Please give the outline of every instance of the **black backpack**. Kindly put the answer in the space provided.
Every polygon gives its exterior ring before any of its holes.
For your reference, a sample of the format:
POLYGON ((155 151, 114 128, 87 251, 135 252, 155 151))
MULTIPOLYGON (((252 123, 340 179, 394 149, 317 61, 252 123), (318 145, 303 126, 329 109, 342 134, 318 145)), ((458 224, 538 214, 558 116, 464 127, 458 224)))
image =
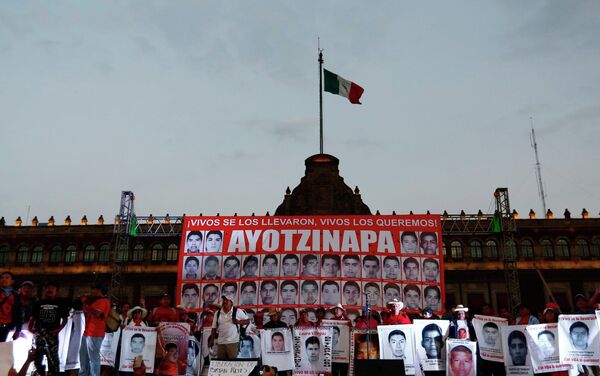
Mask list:
MULTIPOLYGON (((246 334, 246 330, 248 325, 244 326, 239 325, 236 325, 240 337, 245 335, 246 334)), ((218 329, 220 313, 221 313, 221 309, 220 309, 217 311, 216 324, 217 322, 216 327, 218 329)), ((237 313, 237 307, 233 306, 232 318, 235 318, 237 313)))

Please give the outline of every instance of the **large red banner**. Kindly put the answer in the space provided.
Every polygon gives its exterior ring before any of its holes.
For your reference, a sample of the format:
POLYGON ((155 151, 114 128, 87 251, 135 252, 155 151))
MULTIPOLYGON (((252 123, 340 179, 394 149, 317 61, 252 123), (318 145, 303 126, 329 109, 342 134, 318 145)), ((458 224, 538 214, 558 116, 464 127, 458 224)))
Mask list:
POLYGON ((219 304, 221 295, 229 295, 237 306, 252 310, 276 307, 282 309, 282 318, 293 315, 297 318, 297 308, 329 307, 341 303, 348 309, 359 309, 367 304, 374 309, 379 309, 394 298, 403 301, 409 310, 418 310, 428 306, 439 312, 442 307, 444 272, 441 251, 441 224, 439 215, 379 215, 375 216, 236 217, 185 217, 180 251, 178 281, 178 302, 193 312, 212 304, 219 304))

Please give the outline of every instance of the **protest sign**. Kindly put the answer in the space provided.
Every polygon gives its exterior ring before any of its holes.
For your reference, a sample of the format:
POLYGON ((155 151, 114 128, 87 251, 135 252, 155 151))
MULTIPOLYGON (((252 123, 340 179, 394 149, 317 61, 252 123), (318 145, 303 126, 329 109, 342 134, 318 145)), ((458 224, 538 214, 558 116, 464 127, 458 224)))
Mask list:
POLYGON ((248 376, 257 365, 257 361, 242 361, 240 360, 232 361, 212 360, 208 368, 208 376, 248 376))
POLYGON ((507 375, 532 375, 533 371, 531 365, 531 360, 528 351, 527 341, 525 333, 526 325, 515 325, 513 326, 506 326, 500 327, 502 336, 502 345, 504 350, 504 362, 506 366, 507 375))
POLYGON ((120 338, 121 328, 114 332, 105 334, 100 350, 100 361, 101 365, 112 367, 114 368, 117 355, 118 346, 120 338))
POLYGON ((133 372, 134 358, 141 355, 144 363, 147 369, 146 373, 154 373, 154 368, 157 339, 157 335, 156 328, 150 327, 127 326, 123 328, 121 336, 121 346, 119 371, 133 372))
POLYGON ((415 352, 417 356, 418 363, 424 371, 438 371, 445 370, 445 360, 446 352, 444 348, 446 339, 448 335, 450 322, 447 320, 421 320, 417 319, 413 321, 413 327, 415 342, 415 352))
POLYGON ((501 338, 500 334, 501 332, 500 328, 507 325, 507 319, 491 316, 475 315, 472 321, 473 326, 477 337, 480 355, 482 359, 497 362, 503 362, 504 358, 501 338))
POLYGON ((558 323, 552 323, 550 324, 527 325, 525 332, 527 338, 528 352, 529 352, 534 373, 562 371, 570 369, 571 365, 565 364, 561 364, 559 358, 558 335, 558 323))
POLYGON ((398 359, 402 359, 404 362, 405 371, 406 375, 415 375, 415 359, 414 348, 413 325, 381 325, 377 327, 378 332, 380 353, 380 359, 388 359, 393 360, 398 359))
POLYGON ((323 319, 321 322, 321 326, 333 327, 332 337, 332 347, 333 351, 332 356, 332 361, 340 363, 348 363, 350 359, 350 330, 351 324, 349 320, 337 320, 323 319))
POLYGON ((296 327, 294 330, 294 375, 316 375, 331 372, 332 342, 332 329, 328 327, 296 327))
POLYGON ((446 376, 475 376, 477 373, 477 362, 476 349, 477 343, 473 341, 448 338, 446 342, 446 357, 447 361, 446 368, 446 376))
POLYGON ((600 343, 599 328, 597 322, 596 314, 574 314, 572 315, 559 315, 558 331, 560 362, 573 364, 600 365, 600 343))
POLYGON ((292 370, 294 367, 294 353, 292 333, 288 328, 278 328, 276 329, 267 329, 261 330, 261 334, 262 364, 263 364, 275 367, 280 371, 292 370))

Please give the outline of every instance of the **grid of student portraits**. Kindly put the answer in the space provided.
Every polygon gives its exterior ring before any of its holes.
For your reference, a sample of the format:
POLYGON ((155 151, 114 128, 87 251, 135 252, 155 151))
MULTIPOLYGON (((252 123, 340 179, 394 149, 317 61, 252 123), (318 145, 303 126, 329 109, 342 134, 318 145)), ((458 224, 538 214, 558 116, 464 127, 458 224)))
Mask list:
MULTIPOLYGON (((427 306, 439 312, 442 308, 443 267, 441 249, 440 229, 436 228, 425 231, 417 231, 394 228, 390 230, 395 252, 380 252, 375 243, 365 252, 328 252, 313 249, 308 251, 297 242, 291 250, 283 247, 267 252, 263 250, 250 249, 230 251, 229 246, 233 231, 240 228, 199 229, 184 224, 178 281, 180 294, 178 302, 190 310, 199 310, 211 304, 219 304, 223 294, 231 297, 235 305, 250 309, 261 309, 273 307, 298 309, 342 304, 347 308, 359 309, 367 304, 374 309, 382 309, 388 301, 395 299, 403 301, 408 310, 419 310, 427 306)), ((246 236, 253 237, 259 232, 245 228, 246 236)), ((397 218, 402 216, 385 216, 397 218)))

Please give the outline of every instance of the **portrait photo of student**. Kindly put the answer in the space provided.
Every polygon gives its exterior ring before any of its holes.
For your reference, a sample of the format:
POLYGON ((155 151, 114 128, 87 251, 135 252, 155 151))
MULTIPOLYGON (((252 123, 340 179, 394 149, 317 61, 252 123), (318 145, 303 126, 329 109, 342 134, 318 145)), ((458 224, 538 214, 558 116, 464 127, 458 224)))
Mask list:
POLYGON ((298 277, 300 268, 299 257, 295 254, 286 254, 282 259, 282 275, 285 277, 298 277))
POLYGON ((188 253, 200 253, 202 249, 202 242, 203 236, 202 232, 198 231, 188 231, 186 235, 186 239, 185 252, 188 253))
POLYGON ((540 354, 542 359, 546 358, 550 358, 556 356, 557 350, 556 338, 554 333, 549 330, 543 330, 538 333, 537 337, 537 341, 538 349, 540 350, 540 354))
POLYGON ((409 281, 420 281, 420 268, 419 259, 412 257, 403 258, 403 279, 409 281))
POLYGON ((203 264, 203 275, 202 280, 220 280, 220 257, 216 256, 205 256, 203 264))
POLYGON ((260 289, 259 293, 260 299, 260 304, 265 305, 269 305, 278 304, 278 286, 277 281, 273 280, 263 280, 260 284, 260 289))
POLYGON ((590 329, 583 321, 578 321, 574 323, 569 327, 569 336, 573 350, 586 350, 588 347, 588 342, 590 329))
POLYGON ((130 341, 130 348, 131 356, 134 357, 142 354, 145 346, 145 342, 146 340, 144 335, 140 333, 136 333, 131 336, 130 341))
POLYGON ((391 283, 385 283, 384 286, 384 302, 390 302, 394 300, 395 299, 399 301, 402 301, 402 299, 400 287, 398 284, 389 282, 391 283))
POLYGON ((181 296, 181 301, 183 306, 187 309, 192 309, 199 308, 200 302, 200 289, 199 284, 186 283, 182 285, 181 296))
POLYGON ((437 234, 433 232, 421 232, 420 237, 420 243, 421 253, 427 255, 438 255, 438 245, 437 234))
POLYGON ((273 352, 284 352, 286 351, 284 334, 281 332, 276 331, 271 333, 271 346, 270 351, 273 352))
POLYGON ((449 353, 449 357, 448 361, 449 367, 449 375, 454 376, 474 376, 476 372, 474 365, 475 363, 473 351, 467 347, 463 345, 459 345, 452 348, 449 353))
POLYGON ((423 327, 421 334, 421 347, 425 350, 425 354, 428 359, 442 359, 442 349, 444 345, 444 339, 443 335, 442 330, 436 323, 432 323, 423 327))
POLYGON ((254 338, 248 335, 240 335, 240 347, 239 351, 238 358, 246 359, 255 357, 255 342, 254 338))
POLYGON ((280 320, 290 327, 296 325, 298 316, 296 309, 292 308, 284 308, 281 310, 280 317, 281 315, 280 320))
POLYGON ((219 292, 219 287, 218 285, 213 283, 208 283, 210 284, 206 284, 202 285, 202 299, 203 307, 205 307, 212 304, 218 304, 219 292))
POLYGON ((381 270, 379 258, 376 256, 368 255, 363 257, 362 263, 363 267, 362 276, 366 279, 376 279, 381 278, 381 270))
POLYGON ((360 287, 358 283, 354 281, 347 281, 343 284, 342 299, 342 304, 345 306, 361 306, 362 304, 361 299, 362 295, 360 287))
POLYGON ((439 262, 432 258, 425 258, 422 262, 422 266, 423 282, 440 282, 440 269, 439 262))
POLYGON ((524 333, 517 330, 513 330, 509 335, 507 340, 508 346, 508 350, 512 366, 523 366, 527 365, 528 352, 527 341, 524 333))
POLYGON ((319 304, 320 298, 320 287, 318 281, 312 280, 306 280, 301 282, 301 304, 313 305, 319 304))
POLYGON ((361 263, 359 255, 344 255, 342 258, 342 276, 345 278, 361 278, 361 263))
POLYGON ((222 231, 214 230, 206 232, 205 241, 205 252, 211 253, 216 252, 221 252, 222 249, 223 233, 222 231))
POLYGON ((404 286, 403 292, 404 294, 404 302, 407 309, 412 310, 420 310, 421 304, 421 291, 417 285, 409 284, 404 286))
POLYGON ((326 281, 322 282, 321 289, 321 304, 327 306, 333 306, 340 303, 340 290, 339 283, 331 280, 326 281))
POLYGON ((258 278, 259 261, 257 257, 252 255, 248 256, 243 256, 242 267, 243 271, 242 278, 258 278))
POLYGON ((335 278, 339 277, 340 271, 340 256, 336 255, 326 254, 321 257, 321 276, 328 278, 335 278))
POLYGON ((319 338, 315 336, 311 336, 306 339, 305 342, 306 358, 311 365, 315 366, 310 368, 319 368, 321 363, 320 359, 321 353, 321 344, 319 338))
POLYGON ((236 282, 227 282, 222 284, 221 289, 221 295, 225 295, 229 300, 231 300, 234 305, 237 305, 238 300, 237 293, 238 287, 236 282))
POLYGON ((401 253, 406 254, 417 254, 419 253, 417 236, 416 232, 406 231, 401 233, 401 253))
POLYGON ((301 275, 307 277, 319 277, 319 255, 310 254, 306 254, 301 256, 302 268, 301 275))
POLYGON ((239 305, 257 305, 257 287, 256 282, 252 281, 245 281, 241 283, 240 292, 240 300, 239 305))
POLYGON ((236 256, 227 256, 223 261, 223 279, 236 279, 240 278, 240 259, 236 256))
POLYGON ((299 292, 298 287, 298 283, 293 280, 286 280, 281 282, 280 287, 280 295, 279 304, 297 304, 299 292))
POLYGON ((492 322, 486 322, 482 327, 482 331, 483 341, 485 345, 490 347, 497 348, 499 347, 499 342, 500 332, 499 328, 497 324, 492 322))
POLYGON ((424 301, 424 307, 428 307, 435 311, 441 310, 441 292, 438 286, 425 286, 423 291, 424 301))
POLYGON ((405 354, 406 344, 407 340, 406 335, 402 330, 397 329, 392 331, 388 334, 388 343, 391 355, 390 359, 406 359, 406 352, 405 354))
POLYGON ((382 300, 381 289, 379 283, 373 282, 363 282, 363 292, 365 296, 364 304, 368 303, 366 300, 368 297, 368 302, 371 307, 382 307, 382 300))
POLYGON ((279 262, 278 255, 270 254, 261 255, 261 277, 279 277, 279 262))
POLYGON ((397 256, 387 256, 383 258, 383 279, 399 280, 401 277, 400 266, 400 262, 397 256))
POLYGON ((192 256, 184 256, 184 261, 182 273, 182 280, 200 280, 200 257, 192 256))

